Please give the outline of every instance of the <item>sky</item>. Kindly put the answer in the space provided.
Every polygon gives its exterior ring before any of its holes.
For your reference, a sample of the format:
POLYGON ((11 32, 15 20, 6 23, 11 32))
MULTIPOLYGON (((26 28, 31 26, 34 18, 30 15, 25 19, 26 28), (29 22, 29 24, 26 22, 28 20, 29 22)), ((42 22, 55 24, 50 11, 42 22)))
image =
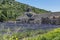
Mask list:
POLYGON ((33 6, 37 8, 44 9, 48 11, 56 12, 60 11, 60 0, 15 0, 22 3, 27 4, 31 6, 33 6))

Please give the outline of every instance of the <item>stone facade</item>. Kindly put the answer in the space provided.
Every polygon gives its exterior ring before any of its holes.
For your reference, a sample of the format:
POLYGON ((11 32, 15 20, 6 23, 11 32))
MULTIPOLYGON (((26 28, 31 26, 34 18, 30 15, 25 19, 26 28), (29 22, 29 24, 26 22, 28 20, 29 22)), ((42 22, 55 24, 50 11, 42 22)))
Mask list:
POLYGON ((33 15, 30 17, 27 16, 27 15, 23 17, 21 17, 18 19, 16 20, 19 20, 20 23, 32 23, 45 24, 55 24, 56 26, 56 24, 60 25, 60 16, 58 15, 54 15, 53 13, 53 15, 50 13, 51 14, 47 13, 45 14, 39 14, 33 15))

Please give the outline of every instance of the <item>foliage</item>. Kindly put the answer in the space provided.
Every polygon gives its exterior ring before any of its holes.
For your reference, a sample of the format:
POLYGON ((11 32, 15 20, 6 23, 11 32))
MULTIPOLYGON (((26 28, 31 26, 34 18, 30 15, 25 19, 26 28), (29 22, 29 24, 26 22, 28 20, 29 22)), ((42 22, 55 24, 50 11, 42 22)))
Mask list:
POLYGON ((0 35, 0 40, 56 40, 60 40, 60 28, 56 28, 58 29, 55 29, 52 31, 45 33, 47 31, 43 32, 42 30, 34 30, 36 31, 32 30, 23 32, 18 33, 20 32, 17 33, 9 34, 6 34, 2 35, 4 36, 0 35), (41 33, 42 33, 42 34, 41 35, 41 33), (2 38, 3 39, 1 39, 1 38, 2 38))
MULTIPOLYGON (((60 28, 58 28, 50 31, 42 30, 38 29, 40 30, 26 30, 22 32, 19 32, 15 33, 17 32, 12 32, 12 34, 9 34, 10 31, 11 32, 9 28, 7 32, 8 32, 8 33, 0 34, 0 40, 60 40, 60 28)), ((6 33, 6 30, 5 31, 6 33)))
POLYGON ((39 30, 41 29, 37 30, 28 30, 20 32, 15 33, 17 32, 12 32, 12 34, 9 34, 10 31, 11 33, 10 29, 5 29, 1 31, 0 32, 1 36, 0 34, 0 40, 19 40, 27 37, 31 37, 36 36, 36 35, 45 33, 47 31, 39 30), (2 31, 6 33, 2 34, 1 33, 2 31), (7 30, 7 34, 6 32, 7 30))
POLYGON ((60 28, 56 28, 58 29, 54 29, 54 30, 44 34, 33 37, 25 38, 27 39, 24 38, 23 40, 60 40, 60 28))

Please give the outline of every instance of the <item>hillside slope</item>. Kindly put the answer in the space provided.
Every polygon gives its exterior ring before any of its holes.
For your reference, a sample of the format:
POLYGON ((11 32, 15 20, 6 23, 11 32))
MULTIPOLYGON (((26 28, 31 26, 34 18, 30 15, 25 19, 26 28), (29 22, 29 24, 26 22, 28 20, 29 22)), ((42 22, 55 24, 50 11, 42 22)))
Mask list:
POLYGON ((40 9, 36 8, 22 3, 18 2, 14 0, 0 0, 0 21, 3 20, 13 19, 12 18, 14 19, 18 16, 23 15, 23 14, 27 8, 28 7, 30 7, 31 8, 33 12, 38 13, 45 13, 50 12, 42 9, 40 9))

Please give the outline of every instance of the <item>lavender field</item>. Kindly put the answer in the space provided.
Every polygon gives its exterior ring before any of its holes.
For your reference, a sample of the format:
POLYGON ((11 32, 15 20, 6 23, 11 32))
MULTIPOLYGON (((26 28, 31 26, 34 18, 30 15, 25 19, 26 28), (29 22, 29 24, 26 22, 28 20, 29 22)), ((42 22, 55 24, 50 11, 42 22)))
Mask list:
POLYGON ((20 30, 24 30, 22 31, 29 29, 35 30, 40 29, 46 30, 50 29, 59 28, 60 26, 60 25, 56 25, 46 24, 33 24, 21 23, 15 23, 7 22, 3 22, 5 23, 0 23, 0 29, 8 29, 9 28, 15 30, 16 29, 20 31, 20 30))

